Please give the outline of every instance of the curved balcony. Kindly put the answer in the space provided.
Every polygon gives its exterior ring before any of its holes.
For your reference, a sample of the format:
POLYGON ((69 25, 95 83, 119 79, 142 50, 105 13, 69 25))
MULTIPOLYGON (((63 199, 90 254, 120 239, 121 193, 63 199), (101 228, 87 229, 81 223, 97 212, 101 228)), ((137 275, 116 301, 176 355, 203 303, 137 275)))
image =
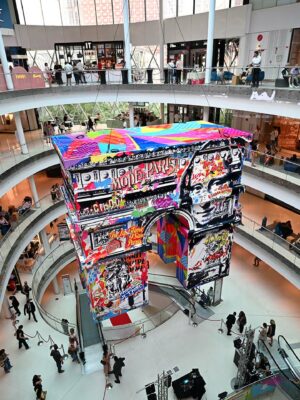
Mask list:
POLYGON ((68 104, 73 104, 97 102, 143 102, 156 103, 159 99, 159 103, 173 103, 195 105, 207 107, 227 108, 258 113, 262 112, 272 115, 279 115, 292 118, 299 118, 300 91, 283 88, 261 87, 257 96, 253 96, 253 92, 250 86, 206 84, 196 85, 182 84, 177 85, 171 84, 161 84, 159 79, 158 84, 139 82, 128 84, 121 84, 115 82, 111 84, 101 84, 96 81, 89 84, 70 86, 54 86, 42 88, 18 90, 0 93, 0 115, 34 108, 68 104))
POLYGON ((53 203, 49 194, 39 201, 40 203, 40 207, 31 209, 31 211, 25 214, 17 226, 16 226, 6 234, 0 243, 0 258, 1 262, 0 281, 0 306, 2 303, 5 292, 5 289, 8 283, 10 275, 14 267, 21 255, 24 249, 32 239, 36 235, 48 224, 55 219, 66 213, 66 208, 64 202, 60 201, 56 203, 53 203))

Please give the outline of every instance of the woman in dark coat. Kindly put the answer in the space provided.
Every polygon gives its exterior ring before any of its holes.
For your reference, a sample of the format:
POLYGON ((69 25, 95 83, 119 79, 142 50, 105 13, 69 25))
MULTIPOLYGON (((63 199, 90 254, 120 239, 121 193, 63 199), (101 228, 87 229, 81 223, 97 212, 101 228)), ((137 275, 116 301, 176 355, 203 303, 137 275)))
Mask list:
POLYGON ((274 320, 272 318, 270 321, 270 325, 268 327, 267 336, 270 340, 270 346, 272 346, 273 342, 273 337, 275 336, 276 330, 276 325, 274 320))
POLYGON ((244 326, 246 325, 247 321, 245 314, 242 310, 239 314, 237 321, 237 323, 239 327, 239 332, 242 333, 243 333, 244 326))

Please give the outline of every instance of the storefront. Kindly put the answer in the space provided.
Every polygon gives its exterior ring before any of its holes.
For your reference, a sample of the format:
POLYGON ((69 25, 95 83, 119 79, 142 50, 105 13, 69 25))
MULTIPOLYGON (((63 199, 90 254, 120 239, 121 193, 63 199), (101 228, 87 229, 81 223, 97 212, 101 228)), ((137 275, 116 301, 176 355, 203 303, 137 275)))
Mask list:
POLYGON ((97 66, 98 61, 101 60, 104 67, 108 69, 110 68, 114 68, 116 64, 120 64, 120 61, 124 59, 124 46, 123 41, 116 41, 112 42, 92 42, 70 43, 55 43, 55 49, 56 59, 59 63, 68 61, 70 62, 77 61, 75 62, 81 61, 87 66, 97 66))
MULTIPOLYGON (((24 131, 31 131, 39 129, 38 115, 36 109, 31 109, 24 111, 20 111, 20 115, 22 124, 24 131)), ((16 126, 14 117, 15 116, 11 113, 3 115, 0 115, 0 134, 3 133, 10 133, 14 134, 16 130, 16 126)))

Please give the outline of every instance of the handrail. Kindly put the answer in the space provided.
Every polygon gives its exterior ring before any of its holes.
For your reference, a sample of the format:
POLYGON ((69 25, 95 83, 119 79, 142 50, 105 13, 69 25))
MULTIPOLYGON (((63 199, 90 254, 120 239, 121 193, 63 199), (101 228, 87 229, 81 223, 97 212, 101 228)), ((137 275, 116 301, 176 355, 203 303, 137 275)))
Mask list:
POLYGON ((283 335, 279 335, 278 338, 278 343, 279 347, 281 347, 280 343, 280 339, 283 339, 289 348, 293 353, 295 357, 296 357, 300 364, 300 359, 294 351, 286 339, 283 335))
POLYGON ((79 342, 79 346, 82 352, 83 351, 84 351, 83 341, 81 323, 81 314, 79 297, 78 286, 76 281, 74 278, 74 284, 76 303, 76 324, 79 342))
POLYGON ((283 359, 285 363, 290 370, 292 374, 297 380, 300 384, 300 371, 298 371, 295 367, 292 362, 288 361, 290 360, 290 358, 283 347, 282 347, 280 343, 280 339, 284 340, 284 341, 289 349, 292 353, 298 362, 300 363, 300 360, 286 339, 283 335, 279 335, 278 338, 278 344, 279 348, 278 349, 279 353, 283 359))

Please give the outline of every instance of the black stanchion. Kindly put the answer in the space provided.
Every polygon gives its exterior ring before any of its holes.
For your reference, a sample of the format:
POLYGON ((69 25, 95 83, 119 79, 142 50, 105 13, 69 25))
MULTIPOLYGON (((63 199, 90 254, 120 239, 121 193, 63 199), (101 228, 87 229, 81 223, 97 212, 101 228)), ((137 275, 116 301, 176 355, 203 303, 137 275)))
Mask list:
POLYGON ((147 68, 147 84, 152 84, 153 82, 153 69, 151 68, 147 68))
POLYGON ((106 80, 106 70, 100 70, 99 72, 100 78, 100 82, 101 84, 105 84, 107 83, 106 80))
POLYGON ((128 69, 123 69, 121 70, 122 78, 122 84, 128 84, 128 69))
POLYGON ((168 68, 164 68, 164 84, 168 84, 169 82, 169 70, 168 68))

